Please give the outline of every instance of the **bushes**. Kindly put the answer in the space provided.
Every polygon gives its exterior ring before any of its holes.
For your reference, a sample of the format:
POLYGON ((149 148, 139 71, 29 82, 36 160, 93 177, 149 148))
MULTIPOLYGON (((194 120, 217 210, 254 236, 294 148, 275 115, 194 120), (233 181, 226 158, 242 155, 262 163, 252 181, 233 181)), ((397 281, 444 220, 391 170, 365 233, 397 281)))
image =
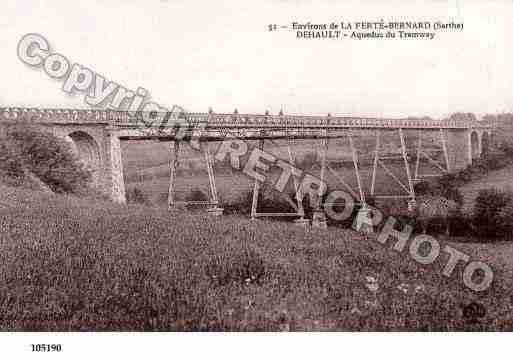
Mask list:
POLYGON ((7 177, 18 176, 26 170, 33 174, 54 192, 59 193, 81 193, 90 184, 91 174, 76 157, 73 153, 68 143, 48 133, 39 130, 28 125, 17 125, 8 129, 6 137, 2 142, 2 171, 7 177))
MULTIPOLYGON (((503 238, 507 235, 513 234, 513 207, 510 203, 513 198, 513 194, 493 188, 480 191, 475 201, 473 213, 463 213, 459 211, 454 211, 446 218, 439 217, 430 218, 427 224, 427 232, 432 233, 441 233, 444 226, 444 222, 448 224, 450 230, 450 234, 454 236, 473 236, 489 240, 503 238)), ((460 207, 463 201, 460 191, 451 185, 447 184, 447 186, 439 188, 438 192, 443 193, 445 198, 455 201, 460 207)), ((443 179, 441 183, 447 183, 443 179)))
MULTIPOLYGON (((209 197, 201 190, 198 188, 193 188, 185 197, 185 201, 198 202, 202 202, 209 201, 209 197)), ((187 204, 187 209, 195 210, 197 209, 204 208, 204 205, 198 204, 187 204)))
POLYGON ((2 178, 6 184, 14 185, 23 179, 24 173, 21 156, 16 152, 11 143, 9 143, 5 137, 0 140, 0 178, 2 178))
POLYGON ((512 194, 495 188, 485 189, 480 191, 475 201, 473 216, 473 225, 476 233, 479 237, 492 239, 502 237, 511 226, 513 223, 511 214, 513 213, 510 209, 509 203, 512 201, 512 194))
MULTIPOLYGON (((167 207, 168 203, 168 192, 162 192, 151 196, 151 191, 144 191, 144 186, 140 185, 133 185, 127 189, 126 196, 127 202, 132 203, 143 204, 148 206, 167 207)), ((209 201, 210 199, 207 194, 199 188, 195 187, 185 194, 184 197, 174 198, 175 201, 182 202, 180 201, 192 202, 209 201)), ((188 204, 185 208, 193 210, 206 208, 204 204, 188 204)))
POLYGON ((498 218, 498 222, 505 235, 512 235, 513 233, 513 203, 509 202, 503 207, 502 207, 499 213, 498 218))
MULTIPOLYGON (((476 200, 473 214, 469 216, 462 214, 454 214, 450 216, 451 232, 457 235, 474 235, 484 238, 496 238, 502 235, 510 227, 509 223, 513 223, 513 208, 511 212, 511 219, 509 211, 502 209, 513 196, 511 194, 494 189, 488 189, 480 192, 476 200)), ((415 190, 418 195, 440 196, 454 201, 461 206, 463 202, 463 197, 459 189, 463 185, 473 180, 481 178, 491 170, 496 170, 511 164, 511 157, 513 153, 513 148, 507 144, 501 144, 495 152, 491 153, 485 158, 476 160, 472 165, 455 174, 445 174, 437 180, 431 182, 423 181, 415 185, 415 190)))
MULTIPOLYGON (((260 188, 257 210, 258 213, 296 213, 296 193, 292 192, 286 193, 281 193, 268 184, 263 184, 260 188)), ((238 199, 230 203, 222 204, 226 214, 250 215, 253 199, 253 191, 250 190, 242 193, 238 199)), ((327 219, 330 226, 334 226, 346 228, 351 227, 358 210, 358 205, 353 205, 353 211, 348 217, 341 220, 329 217, 327 219)), ((309 195, 305 194, 302 201, 305 218, 312 219, 316 205, 317 195, 311 200, 309 195)), ((332 203, 331 210, 338 214, 346 210, 347 203, 341 198, 337 198, 332 203)), ((289 222, 300 217, 288 216, 282 217, 269 217, 269 219, 289 222)), ((330 190, 328 189, 321 199, 322 209, 327 200, 330 190)), ((368 203, 372 205, 373 200, 369 198, 368 203)))
POLYGON ((309 152, 304 155, 304 157, 299 162, 297 167, 304 170, 308 170, 312 169, 313 166, 320 161, 316 152, 309 152))
POLYGON ((446 187, 442 187, 440 191, 441 196, 446 198, 455 202, 460 206, 463 204, 464 200, 463 196, 461 192, 457 187, 453 186, 448 186, 446 187))
MULTIPOLYGON (((470 237, 474 236, 483 239, 492 240, 502 238, 513 235, 513 206, 511 202, 513 199, 513 193, 493 188, 481 190, 475 200, 474 209, 472 213, 468 213, 454 212, 449 214, 448 218, 434 217, 429 219, 426 230, 430 233, 442 233, 445 223, 449 223, 450 234, 454 236, 466 236, 470 237)), ((454 185, 458 180, 459 175, 454 179, 449 175, 446 177, 442 177, 436 187, 430 183, 420 183, 416 185, 417 194, 428 192, 435 193, 430 195, 442 196, 455 202, 461 206, 463 199, 461 193, 454 185)))
POLYGON ((187 195, 185 199, 187 201, 208 201, 209 199, 207 195, 201 190, 198 188, 193 188, 187 195))
POLYGON ((505 167, 511 162, 510 157, 512 155, 503 154, 502 155, 498 156, 500 155, 492 156, 488 155, 487 159, 488 167, 491 170, 497 170, 505 167))
POLYGON ((464 200, 460 190, 459 191, 460 182, 457 176, 453 174, 446 174, 438 179, 438 181, 434 182, 423 181, 415 184, 415 193, 419 196, 433 196, 442 197, 446 198, 455 202, 461 206, 464 200))
POLYGON ((414 184, 414 190, 416 195, 430 195, 434 194, 435 189, 431 183, 427 181, 421 181, 414 184))
MULTIPOLYGON (((261 213, 269 212, 270 213, 289 213, 295 211, 291 205, 284 197, 294 198, 294 194, 281 194, 271 186, 263 183, 260 188, 258 200, 258 206, 257 211, 261 213)), ((251 213, 251 209, 253 198, 253 190, 248 190, 250 191, 243 192, 239 198, 233 203, 224 206, 226 213, 236 213, 244 215, 248 215, 251 213)), ((306 203, 304 200, 303 202, 306 208, 306 203)))
POLYGON ((126 193, 126 198, 127 202, 131 203, 146 204, 148 203, 148 198, 146 194, 139 188, 138 187, 135 187, 128 189, 126 193))
POLYGON ((475 175, 471 167, 467 167, 467 168, 461 171, 457 174, 457 180, 461 182, 463 184, 467 183, 473 180, 475 176, 475 175))
POLYGON ((513 145, 509 143, 505 142, 501 142, 497 147, 499 151, 505 154, 506 156, 511 158, 513 155, 513 145))
POLYGON ((462 184, 481 177, 486 174, 491 170, 497 170, 506 167, 512 163, 513 147, 505 142, 496 147, 495 151, 486 153, 486 156, 480 159, 476 159, 471 165, 456 175, 456 179, 462 182, 462 184))
POLYGON ((452 213, 447 220, 449 227, 450 235, 459 237, 462 236, 466 237, 473 236, 472 218, 471 214, 459 211, 461 212, 456 213, 452 213))
POLYGON ((449 173, 447 173, 438 178, 437 185, 438 187, 457 186, 460 184, 458 180, 457 174, 449 173))
MULTIPOLYGON (((441 189, 452 187, 453 188, 458 187, 471 181, 481 178, 492 170, 497 170, 506 167, 512 163, 513 151, 513 147, 506 143, 502 143, 494 151, 489 153, 483 158, 474 160, 473 164, 455 174, 447 174, 439 178, 435 186, 439 187, 441 189)), ((457 201, 459 195, 453 193, 448 195, 441 192, 441 195, 454 200, 457 201)), ((424 184, 419 187, 423 189, 424 184)))

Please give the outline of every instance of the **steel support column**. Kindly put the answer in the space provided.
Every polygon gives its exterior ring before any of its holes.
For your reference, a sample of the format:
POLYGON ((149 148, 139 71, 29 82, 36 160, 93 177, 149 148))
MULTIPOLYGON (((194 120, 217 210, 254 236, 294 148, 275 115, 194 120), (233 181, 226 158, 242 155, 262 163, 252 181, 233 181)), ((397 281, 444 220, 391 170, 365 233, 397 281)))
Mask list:
MULTIPOLYGON (((251 219, 253 220, 257 218, 257 212, 258 200, 260 189, 260 183, 256 178, 255 180, 253 190, 253 194, 251 212, 251 219)), ((262 138, 258 143, 258 148, 263 151, 264 147, 264 141, 262 138)))

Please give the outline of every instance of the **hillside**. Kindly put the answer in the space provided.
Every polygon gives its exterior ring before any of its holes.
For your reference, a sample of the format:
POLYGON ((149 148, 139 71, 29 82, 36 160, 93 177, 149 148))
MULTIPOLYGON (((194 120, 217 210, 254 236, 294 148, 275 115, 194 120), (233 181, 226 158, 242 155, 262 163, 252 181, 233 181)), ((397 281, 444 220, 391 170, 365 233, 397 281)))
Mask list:
MULTIPOLYGON (((449 279, 442 276, 438 265, 420 267, 404 253, 400 254, 372 239, 367 240, 355 232, 340 229, 320 230, 299 228, 289 224, 273 222, 252 222, 243 218, 226 216, 218 218, 187 212, 171 214, 165 210, 141 206, 120 206, 108 203, 0 187, 0 276, 3 284, 0 288, 0 329, 53 330, 363 330, 391 329, 420 330, 499 329, 511 328, 513 317, 507 289, 512 282, 498 275, 499 282, 486 293, 475 295, 463 286, 457 273, 449 279), (462 314, 461 307, 476 300, 494 311, 476 324, 468 323, 462 314), (378 290, 370 291, 366 276, 377 279, 378 290), (410 290, 397 289, 406 284, 410 290)), ((481 259, 478 248, 466 245, 465 252, 481 259)))
POLYGON ((492 171, 483 177, 477 180, 474 180, 462 186, 460 189, 464 197, 464 207, 466 211, 471 211, 473 207, 474 201, 480 190, 493 187, 504 190, 513 190, 512 182, 513 176, 513 165, 511 165, 501 169, 492 171))

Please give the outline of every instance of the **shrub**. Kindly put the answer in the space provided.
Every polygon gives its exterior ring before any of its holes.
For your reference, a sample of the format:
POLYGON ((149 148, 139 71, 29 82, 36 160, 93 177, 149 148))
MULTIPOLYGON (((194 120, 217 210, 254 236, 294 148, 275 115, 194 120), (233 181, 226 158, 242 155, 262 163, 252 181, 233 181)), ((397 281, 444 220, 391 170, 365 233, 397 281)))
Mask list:
POLYGON ((185 199, 187 201, 208 201, 209 199, 207 195, 200 189, 198 188, 193 188, 187 195, 185 199))
POLYGON ((513 156, 513 145, 509 143, 505 142, 501 142, 497 147, 498 147, 498 151, 499 150, 505 154, 506 156, 511 157, 513 156))
POLYGON ((464 236, 468 237, 473 235, 472 220, 471 216, 469 214, 461 212, 453 213, 447 218, 447 223, 448 223, 451 236, 464 236))
POLYGON ((127 189, 126 198, 127 202, 131 203, 146 204, 148 203, 148 198, 146 195, 140 188, 136 187, 133 187, 128 190, 127 189))
POLYGON ((9 184, 13 184, 18 181, 22 180, 24 176, 24 172, 23 168, 22 159, 5 137, 0 140, 0 176, 3 180, 9 184))
POLYGON ((414 186, 414 190, 417 195, 433 195, 435 190, 435 189, 431 183, 427 181, 423 181, 416 183, 414 186))
POLYGON ((495 170, 503 168, 510 164, 511 160, 505 155, 500 155, 502 156, 494 156, 489 158, 489 167, 491 170, 495 170))
POLYGON ((474 177, 473 171, 472 171, 471 167, 467 167, 467 168, 459 172, 458 173, 456 176, 457 180, 463 183, 466 183, 471 181, 474 177))
POLYGON ((448 186, 446 187, 442 187, 440 190, 440 196, 444 197, 455 202, 460 206, 463 205, 464 200, 463 196, 461 192, 458 187, 452 186, 448 186))
MULTIPOLYGON (((196 202, 202 202, 209 201, 209 198, 201 189, 197 188, 193 188, 185 197, 185 201, 196 202)), ((188 204, 186 209, 197 210, 195 209, 200 209, 205 207, 205 205, 201 204, 188 204)))
MULTIPOLYGON (((290 199, 295 198, 295 194, 289 194, 281 193, 276 190, 272 187, 268 185, 263 185, 260 191, 258 211, 261 212, 284 213, 289 213, 294 211, 291 205, 285 198, 286 195, 290 199)), ((304 197, 303 204, 306 208, 308 205, 308 199, 304 197)), ((252 192, 251 197, 252 199, 252 192)))
POLYGON ((315 164, 319 162, 319 160, 318 156, 316 152, 309 152, 304 155, 304 157, 299 162, 299 163, 298 167, 304 170, 310 170, 315 164))
POLYGON ((470 168, 472 169, 474 174, 479 175, 483 175, 489 172, 489 160, 487 159, 476 159, 470 168))
POLYGON ((415 184, 415 193, 419 196, 435 196, 444 197, 448 199, 452 200, 461 206, 464 199, 458 187, 461 185, 460 181, 457 175, 453 174, 445 174, 439 178, 436 182, 423 181, 415 184))
MULTIPOLYGON (((257 212, 262 213, 291 213, 295 211, 291 204, 285 199, 286 195, 289 198, 295 203, 295 193, 284 194, 280 193, 271 186, 267 184, 262 184, 259 192, 257 212)), ((253 197, 253 191, 249 190, 242 193, 238 199, 231 203, 224 205, 225 213, 236 213, 244 215, 249 215, 251 212, 253 197)), ((308 197, 303 198, 303 203, 305 210, 309 207, 308 197)))
POLYGON ((456 186, 459 184, 458 181, 457 175, 452 173, 447 173, 438 178, 438 187, 456 186))
POLYGON ((11 127, 7 132, 7 141, 11 143, 16 149, 17 156, 12 158, 16 160, 20 159, 23 166, 36 176, 44 183, 49 186, 51 190, 57 193, 82 193, 84 188, 89 186, 91 179, 91 174, 76 157, 73 153, 68 143, 48 133, 39 130, 29 125, 24 124, 11 127))
POLYGON ((501 217, 501 213, 504 207, 512 200, 512 196, 510 193, 499 190, 495 188, 488 188, 480 191, 475 201, 473 216, 473 224, 477 235, 483 238, 496 238, 504 234, 504 220, 508 217, 506 216, 501 217))
POLYGON ((424 224, 426 232, 430 234, 441 234, 445 233, 447 224, 447 219, 443 217, 439 216, 435 216, 437 217, 433 217, 425 219, 425 224, 424 224))
POLYGON ((494 152, 487 153, 485 157, 474 160, 473 164, 456 174, 448 174, 441 177, 438 182, 440 187, 446 186, 449 184, 456 186, 467 183, 475 179, 480 178, 491 170, 495 170, 503 168, 511 163, 511 158, 513 155, 513 147, 507 143, 503 143, 498 146, 494 152))
POLYGON ((512 233, 513 235, 513 205, 510 201, 501 209, 499 213, 498 220, 500 226, 503 230, 505 237, 506 235, 511 236, 512 233))

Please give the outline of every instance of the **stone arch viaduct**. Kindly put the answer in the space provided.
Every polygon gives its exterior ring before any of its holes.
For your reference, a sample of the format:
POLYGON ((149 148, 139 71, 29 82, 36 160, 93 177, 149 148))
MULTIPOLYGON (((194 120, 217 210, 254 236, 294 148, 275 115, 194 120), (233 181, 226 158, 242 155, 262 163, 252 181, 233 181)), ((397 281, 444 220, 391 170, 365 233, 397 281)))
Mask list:
MULTIPOLYGON (((420 133, 436 131, 440 132, 445 152, 446 168, 448 172, 454 172, 464 168, 487 152, 492 138, 492 125, 481 121, 425 120, 376 119, 372 118, 326 116, 306 116, 272 115, 264 115, 238 114, 236 110, 233 114, 195 113, 182 113, 172 119, 178 119, 186 133, 179 138, 185 138, 199 134, 205 141, 218 141, 228 136, 244 139, 277 138, 324 138, 360 129, 373 129, 378 131, 405 130, 414 130, 420 133)), ((148 139, 161 138, 173 141, 180 130, 175 124, 171 125, 170 114, 162 114, 166 124, 155 128, 142 125, 139 116, 132 117, 126 112, 106 110, 48 109, 23 108, 0 108, 0 123, 5 125, 27 120, 69 142, 74 150, 93 172, 93 184, 116 202, 122 203, 126 201, 120 141, 130 139, 148 139)), ((158 118, 159 114, 153 113, 153 117, 158 118)))

